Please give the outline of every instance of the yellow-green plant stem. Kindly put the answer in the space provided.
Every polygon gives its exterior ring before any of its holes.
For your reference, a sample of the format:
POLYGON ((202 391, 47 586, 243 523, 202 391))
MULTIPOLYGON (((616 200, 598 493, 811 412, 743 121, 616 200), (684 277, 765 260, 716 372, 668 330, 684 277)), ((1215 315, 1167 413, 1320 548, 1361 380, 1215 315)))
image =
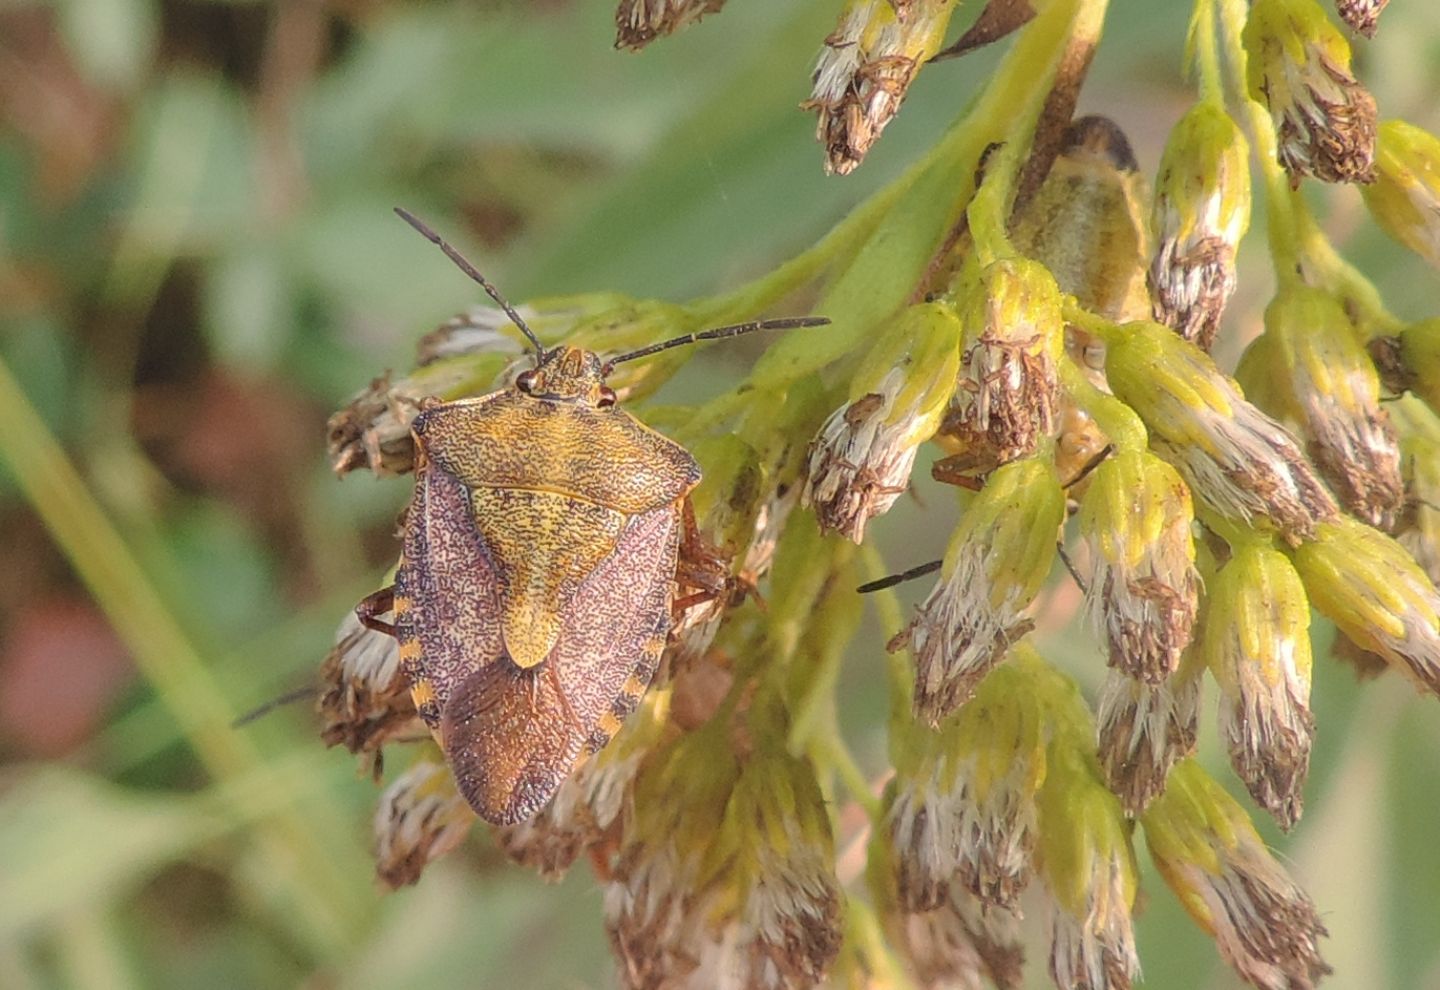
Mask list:
MULTIPOLYGON (((887 682, 890 698, 890 715, 892 726, 902 723, 910 725, 913 688, 912 660, 908 649, 900 649, 886 655, 887 682)), ((904 612, 895 590, 887 588, 867 595, 874 605, 883 629, 898 632, 905 626, 904 612)), ((867 581, 877 581, 887 577, 890 573, 882 556, 873 544, 863 544, 860 549, 860 562, 867 581)))
POLYGON ((847 941, 861 948, 863 957, 873 965, 883 967, 882 971, 874 975, 881 977, 883 981, 880 985, 898 990, 916 990, 915 986, 889 947, 885 933, 876 914, 870 905, 851 897, 847 901, 846 919, 847 941))
POLYGON ((1118 451, 1143 451, 1148 445, 1148 434, 1140 417, 1127 405, 1112 395, 1104 393, 1089 381, 1072 360, 1064 359, 1058 363, 1058 373, 1061 384, 1069 395, 1095 422, 1118 451))
MULTIPOLYGON (((22 391, 6 365, 0 361, 0 453, 20 487, 179 726, 209 775, 218 782, 260 771, 265 763, 246 736, 230 728, 235 714, 213 686, 202 661, 137 562, 22 391)), ((313 827, 288 808, 258 827, 258 839, 276 871, 277 881, 287 886, 320 943, 333 950, 341 947, 360 920, 360 886, 340 874, 313 827)))
POLYGON ((786 337, 770 347, 749 378, 760 392, 785 388, 789 383, 856 351, 867 333, 905 304, 945 233, 952 229, 974 191, 974 167, 987 145, 1025 137, 1024 122, 1032 129, 1048 98, 1061 61, 1075 38, 1098 38, 1106 0, 1053 0, 1021 33, 975 105, 949 131, 926 158, 896 181, 903 191, 850 262, 828 287, 815 309, 835 322, 821 334, 786 337))
POLYGON ((1267 207, 1267 233, 1277 280, 1281 286, 1320 278, 1320 286, 1337 292, 1358 311, 1360 327, 1367 337, 1392 333, 1401 322, 1386 309, 1375 286, 1336 252, 1297 190, 1291 188, 1288 175, 1278 162, 1275 134, 1268 109, 1250 98, 1246 81, 1247 54, 1241 41, 1248 8, 1245 0, 1201 0, 1219 5, 1231 75, 1231 84, 1237 100, 1245 111, 1249 130, 1264 179, 1267 207))
POLYGON ((1192 64, 1198 78, 1201 98, 1224 107, 1224 86, 1218 51, 1216 36, 1220 28, 1219 19, 1214 0, 1197 0, 1193 10, 1187 38, 1187 58, 1192 64))

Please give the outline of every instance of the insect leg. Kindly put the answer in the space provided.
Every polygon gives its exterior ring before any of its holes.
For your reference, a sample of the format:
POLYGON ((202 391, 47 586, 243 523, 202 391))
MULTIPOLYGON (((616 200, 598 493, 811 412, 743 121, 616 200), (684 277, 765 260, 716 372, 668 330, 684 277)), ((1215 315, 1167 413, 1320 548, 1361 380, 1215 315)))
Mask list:
POLYGON ((395 635, 395 625, 377 617, 394 609, 394 589, 393 585, 378 590, 365 597, 355 607, 354 611, 357 618, 363 626, 370 630, 393 636, 395 635))

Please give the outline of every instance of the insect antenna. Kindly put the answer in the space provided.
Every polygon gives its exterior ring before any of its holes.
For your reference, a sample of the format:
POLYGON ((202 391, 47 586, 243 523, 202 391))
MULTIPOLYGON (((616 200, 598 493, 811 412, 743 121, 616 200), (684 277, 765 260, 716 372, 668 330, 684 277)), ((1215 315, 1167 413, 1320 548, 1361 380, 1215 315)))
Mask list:
POLYGON ((720 327, 684 335, 628 352, 608 360, 602 370, 605 375, 617 364, 643 357, 668 349, 701 341, 733 337, 761 330, 776 330, 823 326, 832 322, 826 317, 798 317, 756 321, 720 327))
POLYGON ((319 693, 314 685, 307 685, 284 693, 263 703, 255 708, 241 715, 231 722, 231 729, 241 728, 251 723, 281 707, 314 697, 319 693))
POLYGON ((498 304, 510 319, 525 335, 535 348, 537 365, 544 357, 545 349, 534 333, 515 309, 503 296, 460 252, 422 221, 403 208, 395 207, 393 212, 423 236, 441 249, 461 270, 482 287, 492 300, 498 304))
POLYGON ((935 572, 941 569, 943 565, 943 560, 935 560, 909 569, 903 572, 866 583, 856 588, 856 592, 863 594, 884 590, 897 585, 935 572))

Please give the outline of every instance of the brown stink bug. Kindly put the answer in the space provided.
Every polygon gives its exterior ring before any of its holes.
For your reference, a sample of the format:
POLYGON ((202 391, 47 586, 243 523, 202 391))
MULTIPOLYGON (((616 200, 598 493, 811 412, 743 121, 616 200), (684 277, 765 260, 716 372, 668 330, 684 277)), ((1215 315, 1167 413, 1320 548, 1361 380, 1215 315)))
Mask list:
POLYGON ((620 409, 605 379, 613 365, 681 344, 763 329, 823 325, 821 318, 762 321, 691 334, 603 361, 593 352, 563 345, 547 351, 509 303, 458 252, 412 215, 396 211, 484 288, 535 347, 534 366, 518 375, 512 386, 471 400, 425 402, 413 423, 416 487, 404 520, 402 556, 393 586, 367 597, 355 610, 364 625, 394 635, 416 708, 445 753, 460 790, 480 817, 494 824, 515 824, 538 814, 579 761, 603 748, 640 700, 658 666, 672 622, 682 544, 695 534, 687 496, 701 480, 700 467, 686 450, 620 409), (379 617, 393 610, 393 624, 379 617))

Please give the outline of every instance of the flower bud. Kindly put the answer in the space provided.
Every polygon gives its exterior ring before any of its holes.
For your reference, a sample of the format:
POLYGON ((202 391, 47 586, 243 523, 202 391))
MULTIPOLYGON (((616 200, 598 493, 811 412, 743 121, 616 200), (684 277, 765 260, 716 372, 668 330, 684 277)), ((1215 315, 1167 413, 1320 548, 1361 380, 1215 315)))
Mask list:
POLYGON ((1219 720, 1233 766, 1258 804, 1270 812, 1282 829, 1288 830, 1300 818, 1315 722, 1309 706, 1311 680, 1310 611, 1302 581, 1284 555, 1257 542, 1237 547, 1234 555, 1210 582, 1204 646, 1206 661, 1220 691, 1219 720))
POLYGON ((1054 559, 1059 528, 1064 518, 1064 496, 1051 463, 1029 458, 1004 465, 991 474, 984 487, 964 513, 947 550, 940 580, 922 605, 910 629, 891 643, 896 648, 908 637, 913 644, 916 666, 914 707, 916 715, 934 724, 970 699, 982 679, 1034 625, 1023 614, 1043 585, 1054 559))
POLYGON ((725 0, 620 0, 615 17, 617 32, 615 47, 637 51, 658 37, 670 34, 722 8, 725 0))
POLYGON ((1023 985, 1023 951, 1020 941, 1018 917, 1012 912, 983 903, 965 891, 956 889, 935 909, 919 912, 902 912, 888 924, 892 941, 906 959, 917 987, 926 990, 944 990, 948 988, 980 988, 986 979, 999 990, 1019 990, 1023 985))
POLYGON ((347 614, 337 630, 335 644, 321 668, 322 687, 316 707, 324 723, 320 736, 327 746, 342 745, 352 753, 372 754, 378 772, 380 747, 394 739, 421 739, 430 737, 412 702, 408 680, 401 671, 398 644, 393 636, 363 627, 353 612, 347 614))
POLYGON ((427 746, 421 757, 384 791, 374 819, 374 828, 378 877, 392 889, 415 883, 426 865, 458 846, 477 819, 465 799, 457 790, 453 776, 434 746, 427 746))
POLYGON ((1352 29, 1368 38, 1374 37, 1376 31, 1378 18, 1390 0, 1336 0, 1337 10, 1341 17, 1352 29))
POLYGON ((1202 100, 1185 115, 1172 132, 1162 157, 1152 217, 1158 245, 1149 272, 1155 319, 1209 352, 1225 307, 1236 286, 1235 255, 1249 224, 1251 201, 1247 142, 1236 124, 1219 104, 1202 100))
POLYGON ((941 907, 956 884, 986 905, 1013 908, 1031 875, 1031 854, 1036 838, 1036 793, 1045 775, 1046 718, 1025 664, 1000 667, 982 682, 973 700, 934 730, 921 726, 892 730, 891 749, 897 772, 889 790, 889 806, 885 820, 894 857, 900 907, 909 912, 929 911, 941 907))
POLYGON ((1195 552, 1190 530, 1194 518, 1189 491, 1175 470, 1148 451, 1124 451, 1109 458, 1095 470, 1081 504, 1078 529, 1090 550, 1091 568, 1086 590, 1086 606, 1092 620, 1108 639, 1110 665, 1132 677, 1156 685, 1177 669, 1181 654, 1190 642, 1198 602, 1198 578, 1194 566, 1195 552))
POLYGON ((1127 816, 1138 816, 1156 796, 1164 791, 1172 765, 1194 751, 1197 738, 1202 679, 1200 670, 1183 668, 1159 684, 1148 684, 1117 670, 1110 670, 1100 692, 1097 722, 1098 754, 1108 787, 1118 797, 1127 816))
POLYGON ((1358 518, 1389 531, 1404 499, 1396 434, 1381 404, 1379 378, 1372 360, 1357 338, 1340 303, 1326 292, 1303 285, 1282 289, 1264 315, 1268 334, 1274 335, 1278 363, 1290 376, 1290 392, 1301 413, 1312 456, 1324 477, 1330 481, 1342 505, 1358 518))
POLYGON ((947 305, 931 303, 910 307, 870 353, 854 377, 849 402, 833 412, 810 445, 807 475, 801 497, 802 505, 813 506, 822 530, 837 530, 858 544, 870 519, 886 511, 906 489, 919 445, 936 432, 953 389, 958 364, 959 320, 947 305))
POLYGON ((846 174, 856 168, 898 110, 912 81, 929 58, 938 52, 956 5, 948 0, 908 0, 902 17, 893 0, 848 0, 836 30, 826 38, 813 75, 812 97, 801 106, 818 112, 817 138, 826 149, 826 172, 846 174))
POLYGON ((1312 990, 1329 969, 1318 952, 1318 940, 1327 934, 1313 903, 1272 856, 1241 806, 1192 759, 1176 766, 1165 794, 1158 798, 1141 818, 1147 845, 1157 869, 1195 922, 1215 939, 1221 956, 1244 980, 1262 990, 1312 990))
POLYGON ((965 448, 986 451, 986 460, 1001 464, 1034 454, 1042 440, 1054 434, 1057 391, 1057 366, 1064 340, 1059 291, 1050 273, 1036 261, 1007 259, 992 263, 980 273, 978 284, 967 290, 963 314, 964 332, 959 377, 944 429, 965 448))
POLYGON ((789 756, 770 725, 741 769, 721 724, 713 722, 656 754, 636 780, 633 827, 628 827, 605 898, 606 926, 621 967, 621 985, 633 988, 752 987, 762 990, 798 990, 821 982, 840 945, 840 891, 833 870, 833 844, 825 802, 809 762, 789 756))
POLYGON ((1313 605, 1359 647, 1381 656, 1412 679, 1420 689, 1440 694, 1440 593, 1419 566, 1394 540, 1359 522, 1341 517, 1318 525, 1314 541, 1305 542, 1295 551, 1294 561, 1313 605))
POLYGON ((1129 837, 1129 827, 1116 798, 1102 783, 1092 757, 1068 739, 1058 739, 1051 745, 1047 773, 1039 798, 1041 840, 1039 850, 1042 877, 1053 901, 1050 973, 1057 987, 1091 990, 1127 990, 1139 966, 1134 942, 1132 913, 1137 889, 1136 867, 1129 837))
POLYGON ((1242 35, 1248 56, 1247 73, 1250 96, 1268 106, 1277 135, 1278 162, 1289 174, 1294 188, 1306 174, 1327 182, 1369 183, 1375 180, 1376 110, 1374 98, 1350 73, 1350 45, 1313 0, 1255 0, 1242 35))
POLYGON ((1388 120, 1379 126, 1376 181, 1362 190, 1366 204, 1379 226, 1392 237, 1423 258, 1433 267, 1440 268, 1440 138, 1402 120, 1388 120))
POLYGON ((1113 392, 1139 414, 1151 432, 1151 447, 1180 471, 1193 495, 1223 516, 1249 523, 1257 517, 1269 520, 1290 543, 1311 536, 1318 522, 1335 517, 1339 510, 1289 432, 1250 403, 1205 353, 1157 323, 1126 324, 1127 335, 1111 344, 1107 369, 1113 392))

